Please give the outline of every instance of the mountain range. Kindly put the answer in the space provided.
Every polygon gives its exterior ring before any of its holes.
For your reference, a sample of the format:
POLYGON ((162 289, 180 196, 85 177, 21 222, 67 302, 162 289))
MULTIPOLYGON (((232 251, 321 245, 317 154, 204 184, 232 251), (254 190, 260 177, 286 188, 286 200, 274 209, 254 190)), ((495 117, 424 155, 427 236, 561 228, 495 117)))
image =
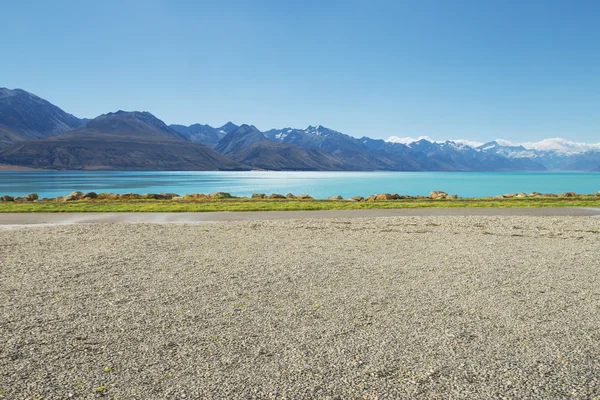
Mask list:
POLYGON ((237 163, 204 145, 188 141, 180 134, 149 113, 145 112, 129 112, 120 111, 100 116, 71 131, 44 139, 19 141, 4 146, 0 151, 0 162, 5 164, 41 168, 66 169, 115 169, 138 170, 224 170, 247 169, 245 165, 237 163))
POLYGON ((168 125, 148 112, 130 112, 120 111, 104 114, 92 119, 77 118, 49 102, 23 90, 0 88, 0 164, 17 167, 61 169, 184 170, 239 170, 262 169, 270 170, 393 171, 600 171, 600 145, 579 144, 557 139, 548 139, 539 143, 515 144, 500 140, 484 143, 457 141, 437 142, 428 138, 400 138, 392 136, 387 140, 366 137, 358 138, 318 125, 300 129, 294 128, 274 129, 262 132, 252 125, 244 124, 240 126, 229 122, 219 128, 201 124, 185 125, 168 125))

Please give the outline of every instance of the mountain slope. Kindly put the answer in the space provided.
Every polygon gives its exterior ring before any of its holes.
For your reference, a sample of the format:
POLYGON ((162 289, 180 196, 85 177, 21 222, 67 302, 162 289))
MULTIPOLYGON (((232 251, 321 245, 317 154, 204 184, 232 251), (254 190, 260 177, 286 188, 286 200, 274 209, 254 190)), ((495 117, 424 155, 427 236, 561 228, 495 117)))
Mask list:
POLYGON ((422 170, 431 171, 462 171, 466 172, 479 171, 543 171, 547 169, 541 164, 529 159, 510 159, 494 152, 485 152, 480 149, 452 141, 448 141, 440 143, 422 139, 409 143, 400 143, 371 139, 365 137, 361 139, 366 146, 379 152, 387 154, 391 157, 398 156, 404 157, 409 155, 418 161, 422 166, 422 170))
POLYGON ((190 141, 206 145, 213 148, 226 134, 224 130, 219 130, 208 125, 194 124, 189 126, 179 125, 170 125, 169 127, 176 131, 190 141))
POLYGON ((522 170, 533 171, 546 170, 543 166, 533 161, 527 160, 512 160, 500 155, 485 153, 464 145, 454 142, 436 143, 423 139, 412 143, 408 145, 367 138, 358 139, 321 126, 310 126, 304 130, 288 128, 279 130, 272 130, 265 132, 265 136, 276 141, 298 145, 310 149, 318 149, 328 152, 342 160, 354 170, 444 171, 501 171, 522 170))
POLYGON ((273 170, 346 170, 350 168, 342 160, 326 152, 315 150, 308 150, 294 145, 272 142, 253 126, 243 125, 236 130, 226 135, 214 149, 238 162, 259 168, 273 170))
POLYGON ((584 153, 552 158, 550 162, 551 157, 547 154, 541 155, 539 157, 540 161, 552 167, 549 169, 560 171, 595 171, 597 166, 600 165, 600 151, 588 151, 584 153))
POLYGON ((221 134, 223 134, 223 136, 236 130, 240 127, 230 121, 228 122, 222 126, 215 129, 221 134))
POLYGON ((47 101, 23 90, 19 89, 10 90, 5 88, 0 88, 0 142, 15 142, 23 140, 42 139, 57 135, 76 128, 82 125, 83 121, 53 105, 47 101))
POLYGON ((148 112, 128 112, 119 110, 113 113, 104 114, 94 119, 89 121, 83 126, 75 130, 69 131, 56 138, 62 140, 71 139, 94 139, 124 141, 162 141, 175 139, 185 141, 185 137, 169 127, 165 123, 148 112))
POLYGON ((417 170, 422 166, 408 154, 403 157, 390 158, 387 154, 380 153, 373 151, 358 139, 319 125, 315 127, 311 125, 305 129, 295 129, 289 128, 279 129, 275 129, 265 132, 265 136, 274 141, 296 145, 311 150, 320 150, 331 154, 342 160, 353 170, 417 170))
POLYGON ((215 147, 215 150, 223 154, 227 154, 240 149, 248 147, 255 143, 270 141, 255 127, 244 124, 233 131, 224 136, 215 147))
POLYGON ((247 167, 231 160, 206 146, 184 140, 182 136, 170 128, 150 113, 120 111, 103 115, 86 123, 83 127, 49 139, 19 142, 3 148, 0 152, 0 162, 7 164, 43 168, 70 169, 112 169, 135 170, 222 170, 247 169, 247 167))

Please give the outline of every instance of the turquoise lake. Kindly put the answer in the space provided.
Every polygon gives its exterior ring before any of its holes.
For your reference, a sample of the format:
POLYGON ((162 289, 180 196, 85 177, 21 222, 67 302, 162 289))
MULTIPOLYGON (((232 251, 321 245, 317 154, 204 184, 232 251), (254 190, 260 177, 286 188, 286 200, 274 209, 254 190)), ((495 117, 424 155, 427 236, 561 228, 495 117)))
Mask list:
POLYGON ((253 193, 309 194, 316 198, 324 198, 340 194, 345 197, 360 195, 364 196, 376 193, 395 193, 413 195, 426 195, 433 190, 441 190, 464 197, 479 197, 510 193, 535 191, 545 193, 572 191, 579 193, 595 193, 600 191, 600 173, 471 173, 449 172, 233 172, 187 172, 171 171, 149 172, 127 171, 0 171, 0 195, 20 196, 34 192, 41 197, 63 196, 73 191, 86 191, 124 193, 150 193, 171 192, 179 194, 224 191, 239 196, 249 196, 253 193))

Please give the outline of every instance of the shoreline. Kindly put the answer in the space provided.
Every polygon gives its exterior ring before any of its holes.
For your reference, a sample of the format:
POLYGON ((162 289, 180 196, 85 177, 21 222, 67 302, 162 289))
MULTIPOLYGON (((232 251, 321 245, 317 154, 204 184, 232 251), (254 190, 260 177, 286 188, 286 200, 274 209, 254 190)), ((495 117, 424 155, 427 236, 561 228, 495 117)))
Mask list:
POLYGON ((6 164, 0 164, 0 172, 5 171, 42 171, 42 169, 29 167, 22 166, 18 166, 6 164))

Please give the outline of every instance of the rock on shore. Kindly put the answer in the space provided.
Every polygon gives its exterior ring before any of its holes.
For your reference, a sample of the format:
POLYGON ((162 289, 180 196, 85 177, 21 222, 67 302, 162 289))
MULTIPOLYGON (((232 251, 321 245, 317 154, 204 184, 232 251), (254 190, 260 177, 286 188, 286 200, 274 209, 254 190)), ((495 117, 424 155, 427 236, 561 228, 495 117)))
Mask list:
MULTIPOLYGON (((121 194, 109 193, 100 193, 75 191, 66 196, 61 196, 51 199, 44 198, 43 201, 67 201, 90 200, 170 200, 182 201, 192 200, 245 198, 234 196, 226 192, 214 192, 207 195, 199 193, 187 194, 182 196, 175 193, 148 193, 144 194, 128 193, 121 194)), ((385 193, 373 194, 365 198, 361 196, 353 196, 346 199, 340 195, 328 197, 327 201, 386 201, 416 199, 422 200, 426 199, 435 200, 441 200, 446 199, 451 200, 462 199, 457 195, 439 191, 431 191, 428 196, 416 196, 394 193, 385 193)), ((511 199, 538 198, 542 197, 551 198, 576 198, 584 196, 596 197, 600 196, 600 192, 589 194, 578 194, 574 192, 564 192, 559 194, 532 192, 528 194, 523 192, 515 193, 506 193, 501 195, 484 197, 480 199, 511 199)), ((312 196, 305 194, 295 195, 291 193, 286 194, 272 193, 268 195, 264 193, 253 193, 250 198, 255 200, 274 199, 284 199, 315 200, 312 196)), ((8 195, 0 196, 0 202, 38 201, 38 195, 33 193, 22 197, 15 197, 8 195)))
POLYGON ((446 192, 440 191, 432 191, 431 193, 430 191, 429 198, 432 199, 443 199, 447 198, 448 194, 446 192))

